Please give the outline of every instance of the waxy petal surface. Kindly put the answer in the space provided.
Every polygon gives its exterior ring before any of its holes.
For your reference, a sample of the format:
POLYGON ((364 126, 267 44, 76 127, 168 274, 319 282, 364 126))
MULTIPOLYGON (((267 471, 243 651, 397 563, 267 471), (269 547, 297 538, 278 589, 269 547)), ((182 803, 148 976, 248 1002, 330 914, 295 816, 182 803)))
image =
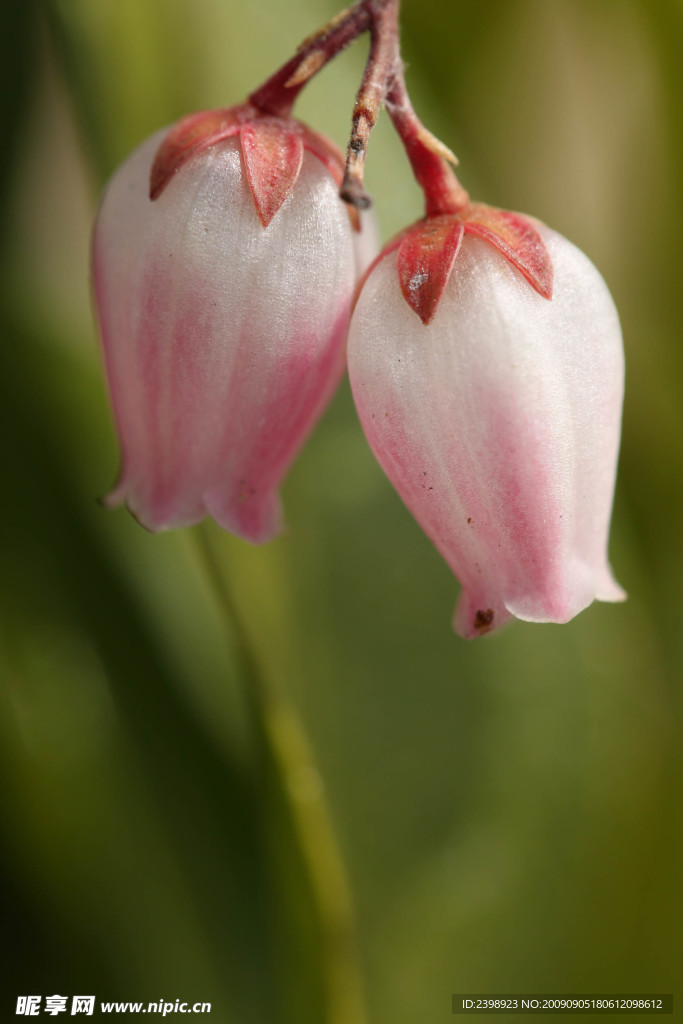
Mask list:
POLYGON ((408 312, 399 282, 396 251, 389 252, 371 271, 355 307, 348 342, 349 373, 355 401, 368 442, 392 483, 463 585, 454 625, 463 636, 476 636, 496 629, 512 616, 536 622, 566 622, 594 600, 618 601, 625 596, 614 580, 606 556, 619 439, 623 382, 623 351, 617 312, 603 280, 585 255, 558 234, 543 227, 542 236, 556 271, 553 301, 543 299, 491 244, 466 234, 435 316, 426 327, 408 312))
POLYGON ((318 159, 305 152, 298 182, 266 230, 258 220, 237 137, 220 141, 179 168, 155 202, 148 200, 148 172, 164 133, 158 133, 137 150, 111 180, 99 214, 94 239, 94 285, 110 388, 122 450, 121 476, 108 504, 126 503, 140 522, 153 531, 190 525, 211 514, 223 527, 255 543, 267 540, 281 527, 278 486, 341 377, 350 305, 357 277, 355 237, 335 182, 318 159))

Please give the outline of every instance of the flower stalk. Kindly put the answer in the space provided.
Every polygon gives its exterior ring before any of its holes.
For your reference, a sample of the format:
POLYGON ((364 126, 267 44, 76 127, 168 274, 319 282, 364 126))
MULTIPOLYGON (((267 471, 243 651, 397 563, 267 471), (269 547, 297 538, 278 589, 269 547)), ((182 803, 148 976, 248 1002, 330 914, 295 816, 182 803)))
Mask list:
POLYGON ((450 165, 458 165, 456 156, 421 123, 412 106, 405 83, 404 68, 400 53, 400 37, 398 20, 399 0, 389 0, 371 7, 371 46, 362 82, 356 98, 344 180, 340 194, 344 200, 360 208, 370 207, 371 199, 364 189, 363 180, 365 163, 370 134, 377 121, 381 106, 385 105, 404 147, 417 181, 425 193, 426 216, 459 213, 470 199, 458 181, 450 165))
POLYGON ((385 5, 392 0, 361 0, 337 15, 328 23, 301 43, 295 55, 283 65, 262 85, 249 95, 249 102, 263 114, 281 117, 290 117, 296 99, 303 88, 316 74, 353 41, 370 27, 374 9, 385 5))
POLYGON ((386 99, 386 106, 395 127, 403 143, 415 177, 425 196, 425 215, 429 217, 450 214, 459 214, 469 203, 468 193, 460 184, 450 165, 457 165, 457 159, 451 151, 425 128, 417 117, 410 101, 405 82, 403 67, 399 60, 386 99))
POLYGON ((361 972, 358 958, 351 890, 326 799, 325 791, 304 726, 285 688, 274 675, 265 671, 251 642, 240 612, 221 569, 206 524, 193 529, 196 553, 219 609, 240 669, 256 747, 265 781, 273 780, 278 792, 273 796, 285 805, 310 889, 317 927, 326 1024, 366 1024, 361 972))
POLYGON ((367 209, 373 202, 364 187, 364 170, 371 131, 377 122, 381 107, 385 105, 404 146, 417 181, 424 192, 427 216, 458 213, 467 205, 469 198, 449 165, 458 166, 455 155, 421 123, 413 108, 408 95, 400 53, 400 38, 398 20, 399 0, 359 0, 302 43, 294 56, 249 96, 249 103, 263 114, 280 117, 289 117, 300 91, 316 74, 353 41, 367 30, 370 34, 370 49, 363 76, 355 101, 344 177, 340 192, 341 198, 355 208, 367 209))

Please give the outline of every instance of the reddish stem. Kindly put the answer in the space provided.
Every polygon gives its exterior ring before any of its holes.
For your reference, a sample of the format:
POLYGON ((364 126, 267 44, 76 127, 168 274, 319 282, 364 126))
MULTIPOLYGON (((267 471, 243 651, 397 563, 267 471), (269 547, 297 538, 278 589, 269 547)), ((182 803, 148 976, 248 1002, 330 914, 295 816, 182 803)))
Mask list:
POLYGON ((370 133, 376 122, 381 105, 385 104, 402 141, 416 178, 425 193, 426 216, 459 213, 470 200, 448 164, 456 159, 421 123, 412 107, 405 84, 403 66, 400 55, 398 16, 399 0, 369 0, 371 47, 363 79, 356 99, 344 181, 340 194, 348 202, 363 209, 372 203, 364 188, 363 174, 370 133))
POLYGON ((371 26, 370 0, 359 0, 356 4, 339 14, 321 29, 301 43, 296 54, 277 71, 261 86, 249 96, 249 102, 263 113, 281 117, 290 116, 293 105, 300 91, 309 80, 349 44, 371 26))
POLYGON ((320 30, 301 44, 296 54, 249 97, 249 102, 262 113, 279 117, 289 117, 294 103, 305 84, 351 42, 368 29, 371 34, 371 46, 360 88, 356 97, 344 179, 340 193, 345 201, 358 208, 367 208, 372 202, 364 187, 364 169, 370 134, 377 120, 381 106, 385 104, 402 141, 416 178, 425 194, 426 216, 460 213, 470 200, 448 164, 456 159, 422 124, 413 110, 406 88, 400 55, 398 17, 399 0, 359 0, 356 4, 339 14, 320 30))
POLYGON ((469 203, 469 195, 459 182, 447 159, 439 151, 441 144, 424 127, 413 110, 405 84, 402 65, 400 65, 393 78, 386 99, 386 106, 404 146, 415 176, 425 195, 425 213, 426 217, 460 213, 469 203))

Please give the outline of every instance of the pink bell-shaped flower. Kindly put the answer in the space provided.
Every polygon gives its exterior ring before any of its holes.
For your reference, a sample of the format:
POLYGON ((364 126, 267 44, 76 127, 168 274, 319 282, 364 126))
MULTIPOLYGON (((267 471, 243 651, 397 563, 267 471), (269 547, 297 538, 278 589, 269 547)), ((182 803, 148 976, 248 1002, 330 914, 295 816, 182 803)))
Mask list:
POLYGON ((349 373, 357 409, 370 446, 395 488, 463 585, 454 624, 460 634, 471 637, 496 629, 512 616, 532 622, 566 622, 596 599, 613 602, 624 598, 607 562, 607 544, 619 443, 623 385, 623 348, 617 313, 605 283, 588 258, 562 236, 522 216, 472 204, 457 215, 425 219, 389 245, 368 273, 353 315, 348 344, 349 373))
POLYGON ((122 451, 120 480, 106 504, 125 503, 142 524, 153 531, 190 525, 209 515, 225 528, 255 543, 267 540, 280 529, 279 484, 340 379, 351 302, 359 274, 356 236, 347 208, 337 195, 344 162, 331 143, 292 119, 262 115, 249 105, 193 115, 144 142, 115 174, 106 191, 94 234, 94 288, 111 394, 122 451))

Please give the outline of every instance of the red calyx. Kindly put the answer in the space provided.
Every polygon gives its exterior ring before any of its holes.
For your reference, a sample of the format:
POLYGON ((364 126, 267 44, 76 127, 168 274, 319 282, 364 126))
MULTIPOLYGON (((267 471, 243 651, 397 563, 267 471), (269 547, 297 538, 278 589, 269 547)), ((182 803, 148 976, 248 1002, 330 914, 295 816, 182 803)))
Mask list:
POLYGON ((479 203, 472 203, 463 214, 465 232, 474 235, 492 243, 544 298, 552 299, 553 266, 543 239, 530 219, 520 214, 501 210, 479 203))
POLYGON ((385 250, 385 254, 398 246, 397 266, 402 293, 408 303, 426 326, 433 319, 456 261, 464 233, 479 237, 493 244, 514 267, 521 272, 532 287, 548 300, 552 298, 553 267, 549 254, 541 236, 531 220, 519 214, 501 210, 478 203, 471 203, 459 213, 427 217, 405 232, 385 250))
POLYGON ((244 106, 224 109, 204 111, 190 115, 180 120, 166 135, 157 152, 150 174, 150 199, 156 200, 167 185, 172 176, 195 154, 238 133, 241 126, 241 116, 246 112, 244 106))
POLYGON ((226 139, 239 135, 247 178, 259 219, 266 228, 283 204, 295 185, 301 169, 304 149, 310 151, 323 163, 339 185, 343 179, 344 157, 333 143, 292 119, 263 115, 249 103, 226 109, 199 112, 182 119, 171 129, 159 147, 150 173, 150 199, 155 200, 159 197, 175 173, 196 154, 226 139))
POLYGON ((397 266, 402 293, 409 304, 426 325, 433 317, 443 294, 455 262, 464 233, 464 226, 457 216, 442 215, 425 219, 408 232, 398 247, 397 266))
POLYGON ((253 121, 241 127, 240 136, 247 178, 261 223, 266 227, 292 190, 299 176, 303 159, 303 143, 299 134, 284 129, 273 120, 269 118, 253 121))

